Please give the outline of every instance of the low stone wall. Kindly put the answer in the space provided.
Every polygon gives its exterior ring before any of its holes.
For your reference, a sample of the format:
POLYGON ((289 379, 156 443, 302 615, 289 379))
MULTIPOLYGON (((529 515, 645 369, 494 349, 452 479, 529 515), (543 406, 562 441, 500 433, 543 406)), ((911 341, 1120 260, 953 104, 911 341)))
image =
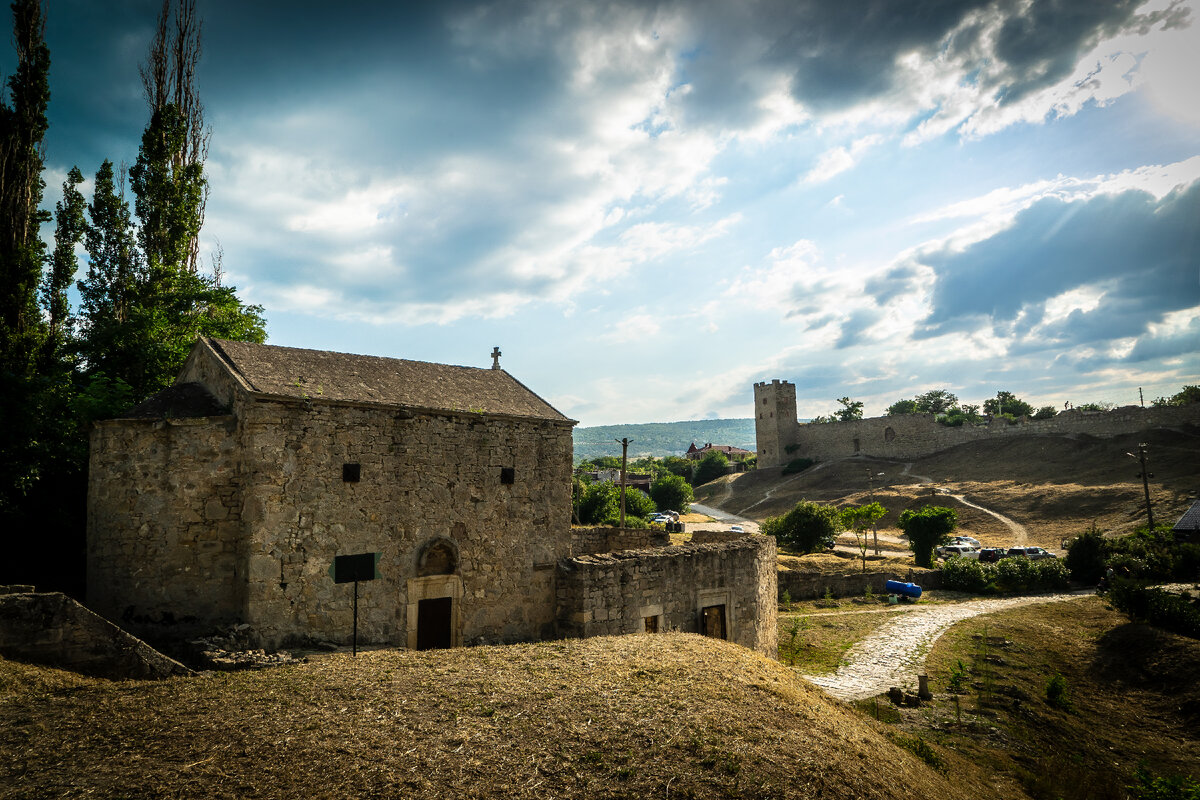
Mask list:
POLYGON ((712 531, 702 530, 691 532, 691 542, 695 544, 721 543, 734 541, 745 538, 747 534, 743 532, 742 533, 730 531, 712 531))
POLYGON ((868 585, 875 594, 885 594, 884 583, 889 580, 915 583, 925 589, 938 589, 940 575, 937 570, 914 568, 903 572, 882 573, 882 572, 827 574, 780 569, 776 580, 780 597, 786 590, 791 600, 821 599, 828 591, 833 597, 848 597, 862 595, 868 585))
POLYGON ((776 547, 773 538, 751 534, 730 542, 715 544, 687 544, 653 549, 573 556, 558 562, 558 618, 560 635, 582 637, 646 632, 649 628, 664 631, 701 632, 703 609, 722 608, 726 639, 774 657, 777 647, 776 547))
POLYGON ((652 529, 637 529, 610 527, 594 527, 592 528, 573 528, 571 532, 571 555, 575 556, 668 546, 670 542, 669 535, 652 529))
POLYGON ((61 593, 0 593, 0 654, 6 658, 60 668, 111 679, 157 679, 191 673, 186 667, 164 655, 61 593))

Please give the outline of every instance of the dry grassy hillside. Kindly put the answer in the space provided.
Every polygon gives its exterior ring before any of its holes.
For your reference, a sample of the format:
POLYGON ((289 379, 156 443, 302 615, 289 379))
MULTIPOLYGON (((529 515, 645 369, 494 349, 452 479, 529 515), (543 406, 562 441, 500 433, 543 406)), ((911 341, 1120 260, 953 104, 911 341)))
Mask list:
POLYGON ((835 702, 779 664, 734 645, 693 635, 666 634, 425 652, 381 651, 326 655, 307 664, 258 672, 210 675, 159 682, 108 682, 0 660, 0 797, 487 797, 979 798, 996 796, 981 771, 963 761, 950 782, 891 740, 886 727, 835 702))
POLYGON ((1157 521, 1174 521, 1193 502, 1200 484, 1200 429, 1191 426, 1175 430, 1158 429, 1111 439, 1084 436, 1027 436, 964 444, 927 457, 906 462, 859 457, 817 464, 802 473, 785 477, 777 467, 731 476, 699 489, 697 499, 757 520, 789 510, 801 498, 842 504, 869 502, 868 473, 875 474, 874 496, 890 510, 880 529, 896 535, 895 520, 904 509, 932 503, 955 507, 960 516, 960 528, 988 544, 1010 544, 1014 533, 999 520, 948 497, 954 494, 1002 514, 1027 527, 1030 543, 1057 548, 1061 541, 1094 523, 1105 530, 1122 531, 1144 522, 1144 496, 1137 462, 1127 456, 1141 442, 1148 444, 1152 496, 1157 521))

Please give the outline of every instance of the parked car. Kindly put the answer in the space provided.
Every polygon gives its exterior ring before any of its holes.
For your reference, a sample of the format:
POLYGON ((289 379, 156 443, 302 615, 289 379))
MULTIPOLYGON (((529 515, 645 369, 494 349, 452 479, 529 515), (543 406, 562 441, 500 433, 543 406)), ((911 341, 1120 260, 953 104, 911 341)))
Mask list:
POLYGON ((996 562, 1006 555, 1006 551, 1002 548, 990 547, 980 548, 978 555, 978 559, 982 562, 996 562))
POLYGON ((730 528, 730 532, 743 533, 745 532, 744 528, 739 525, 732 525, 730 528))
POLYGON ((1023 556, 1033 560, 1040 560, 1058 557, 1054 554, 1040 547, 1027 546, 1025 547, 1010 547, 1004 557, 1019 557, 1023 556))
POLYGON ((956 556, 968 558, 979 558, 979 549, 968 544, 950 544, 941 546, 936 549, 937 556, 944 559, 956 556))
POLYGON ((977 549, 981 549, 981 543, 976 539, 972 537, 963 535, 956 535, 958 536, 951 537, 950 544, 967 544, 977 549))

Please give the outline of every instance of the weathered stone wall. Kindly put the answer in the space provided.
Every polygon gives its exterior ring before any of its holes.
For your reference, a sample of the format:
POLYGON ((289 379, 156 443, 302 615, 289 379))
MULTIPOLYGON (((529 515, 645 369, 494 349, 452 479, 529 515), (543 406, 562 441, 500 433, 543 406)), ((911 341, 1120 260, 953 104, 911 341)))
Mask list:
POLYGON ((237 479, 239 459, 233 416, 161 421, 127 420, 98 422, 92 430, 89 471, 87 581, 89 606, 101 614, 136 630, 161 622, 184 623, 189 616, 207 622, 232 621, 242 616, 245 580, 239 561, 241 497, 237 479))
POLYGON ((690 533, 692 543, 699 544, 720 543, 734 541, 745 538, 747 534, 730 531, 718 531, 698 530, 690 533))
POLYGON ((620 550, 641 549, 670 545, 670 538, 668 534, 650 529, 635 529, 608 527, 595 527, 591 528, 573 528, 571 532, 571 555, 582 555, 613 552, 620 550))
MULTIPOLYGON (((1151 428, 1200 424, 1200 403, 1179 407, 1151 407, 1129 406, 1108 411, 1069 410, 1047 420, 1023 420, 1013 425, 998 418, 987 425, 951 427, 938 424, 932 414, 897 415, 842 422, 797 425, 789 443, 798 446, 780 460, 767 463, 760 458, 760 465, 773 466, 793 458, 805 457, 820 460, 829 460, 857 455, 899 459, 920 457, 966 442, 1010 436, 1085 434, 1100 437, 1110 437, 1151 428)), ((773 430, 762 420, 756 420, 756 426, 764 426, 764 437, 773 430)))
POLYGON ((0 593, 0 654, 6 658, 72 670, 95 676, 116 679, 155 679, 191 673, 186 667, 154 650, 144 643, 61 593, 0 593))
POLYGON ((781 600, 785 590, 792 601, 821 598, 828 592, 835 597, 849 597, 862 595, 868 585, 875 594, 885 594, 884 584, 888 579, 914 583, 925 589, 938 589, 940 576, 937 570, 914 568, 903 572, 887 573, 859 573, 827 574, 780 569, 778 573, 778 592, 781 600))
POLYGON ((560 634, 581 637, 645 632, 647 617, 655 617, 659 631, 699 632, 701 607, 720 604, 725 606, 727 639, 774 657, 777 645, 776 545, 768 536, 750 535, 733 542, 718 544, 689 544, 649 550, 572 557, 559 562, 558 611, 560 634))
POLYGON ((479 414, 416 413, 384 407, 314 402, 306 404, 257 400, 236 405, 241 443, 250 468, 243 471, 248 581, 247 619, 268 644, 278 644, 313 635, 347 641, 352 631, 352 584, 334 584, 327 573, 336 555, 379 551, 381 579, 359 584, 359 640, 410 644, 417 597, 452 596, 455 603, 455 643, 531 640, 554 635, 554 564, 569 553, 571 425, 479 414), (417 562, 423 548, 440 540, 457 553, 455 575, 417 585, 417 562), (343 482, 343 464, 359 464, 360 481, 343 482), (512 484, 501 481, 505 469, 512 469, 512 484))

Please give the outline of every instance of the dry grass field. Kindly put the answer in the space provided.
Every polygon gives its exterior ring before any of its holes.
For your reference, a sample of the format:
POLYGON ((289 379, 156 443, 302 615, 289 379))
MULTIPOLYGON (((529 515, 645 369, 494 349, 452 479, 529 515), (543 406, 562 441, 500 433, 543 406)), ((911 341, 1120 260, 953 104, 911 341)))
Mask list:
POLYGON ((707 798, 971 798, 991 796, 981 772, 966 771, 949 780, 891 741, 886 727, 831 699, 781 665, 739 647, 694 635, 666 634, 416 653, 390 650, 320 656, 306 664, 254 672, 208 675, 158 682, 106 682, 0 660, 0 798, 94 797, 380 797, 429 798, 618 797, 707 798))

